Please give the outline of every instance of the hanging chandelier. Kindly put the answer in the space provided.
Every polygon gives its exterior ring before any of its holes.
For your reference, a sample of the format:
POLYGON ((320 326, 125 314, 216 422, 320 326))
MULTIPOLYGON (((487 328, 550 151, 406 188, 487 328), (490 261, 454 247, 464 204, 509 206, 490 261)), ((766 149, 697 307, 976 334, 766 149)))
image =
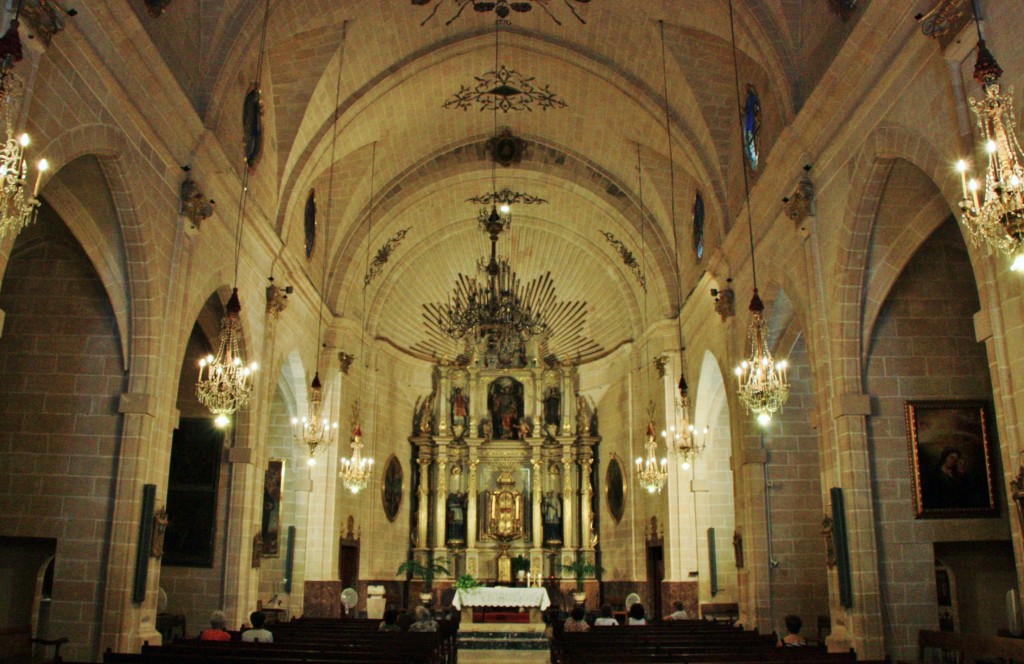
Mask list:
POLYGON ((30 196, 27 191, 28 161, 24 152, 30 144, 30 137, 26 132, 16 136, 14 128, 18 110, 24 91, 23 81, 12 72, 13 65, 22 59, 22 49, 18 31, 21 3, 19 1, 15 16, 6 32, 0 39, 0 111, 4 116, 6 139, 0 151, 0 241, 8 234, 16 235, 35 220, 40 204, 38 194, 42 175, 48 168, 48 161, 43 159, 38 162, 35 184, 30 196))
POLYGON ((689 470, 693 462, 704 450, 709 429, 705 426, 700 432, 691 422, 689 413, 690 405, 685 378, 680 377, 679 387, 681 394, 679 405, 682 415, 682 421, 678 430, 674 425, 661 432, 669 450, 677 456, 684 470, 689 470))
POLYGON ((978 126, 981 130, 988 161, 983 185, 969 175, 966 160, 960 160, 956 165, 961 177, 963 198, 960 202, 962 222, 968 230, 975 245, 983 243, 1010 256, 1013 260, 1011 270, 1024 271, 1024 155, 1017 137, 1012 98, 1012 86, 1005 95, 1000 92, 999 80, 1002 71, 991 52, 987 49, 981 28, 977 5, 974 4, 975 20, 979 39, 974 78, 982 87, 986 96, 980 100, 969 98, 969 104, 978 118, 978 126))
POLYGON ((251 398, 253 389, 252 375, 257 369, 257 363, 245 364, 239 350, 238 336, 240 332, 240 304, 237 288, 234 288, 227 304, 225 317, 221 320, 221 329, 218 349, 216 355, 209 355, 199 361, 199 377, 196 387, 196 396, 200 402, 216 415, 215 424, 221 428, 226 427, 230 421, 229 416, 241 408, 247 405, 251 398))
POLYGON ((653 423, 649 422, 647 427, 645 447, 646 458, 638 457, 636 461, 636 477, 641 487, 651 493, 660 493, 666 481, 668 475, 667 464, 667 459, 663 458, 659 461, 656 457, 656 451, 657 445, 653 423))
POLYGON ((755 287, 753 298, 750 303, 751 321, 748 328, 748 341, 750 345, 750 355, 734 370, 739 382, 738 396, 741 403, 749 412, 753 412, 762 426, 767 426, 771 421, 772 414, 781 409, 789 395, 789 386, 786 373, 788 363, 784 360, 775 362, 768 345, 768 327, 763 315, 764 306, 755 287))
MULTIPOLYGON (((772 414, 781 409, 789 395, 785 360, 776 362, 770 352, 768 338, 768 327, 763 315, 764 305, 758 294, 755 249, 749 186, 748 168, 742 168, 747 216, 753 288, 753 294, 749 307, 751 318, 747 334, 750 355, 734 370, 738 380, 738 398, 747 410, 754 413, 760 425, 764 427, 770 425, 772 414)), ((744 148, 744 114, 740 94, 740 86, 732 0, 728 0, 736 99, 740 130, 741 152, 744 148)))
POLYGON ((315 457, 319 451, 332 445, 336 436, 338 426, 338 422, 330 423, 329 418, 321 416, 323 412, 322 397, 322 385, 317 371, 311 384, 307 416, 292 419, 294 440, 308 449, 308 465, 312 466, 316 464, 315 457))
MULTIPOLYGON (((362 430, 357 418, 352 434, 351 447, 352 451, 351 457, 340 459, 341 468, 339 475, 345 488, 355 495, 368 486, 372 475, 373 459, 362 457, 362 430)), ((358 404, 355 409, 358 413, 358 404)))
POLYGON ((451 339, 474 345, 483 340, 487 341, 488 348, 505 357, 519 354, 527 340, 547 332, 548 326, 542 313, 536 310, 524 291, 518 278, 507 259, 498 259, 496 247, 500 234, 511 225, 511 213, 500 213, 496 205, 492 205, 490 213, 480 215, 480 224, 489 235, 491 244, 490 260, 480 260, 479 271, 486 275, 484 281, 461 279, 456 285, 452 298, 439 309, 441 327, 451 339))

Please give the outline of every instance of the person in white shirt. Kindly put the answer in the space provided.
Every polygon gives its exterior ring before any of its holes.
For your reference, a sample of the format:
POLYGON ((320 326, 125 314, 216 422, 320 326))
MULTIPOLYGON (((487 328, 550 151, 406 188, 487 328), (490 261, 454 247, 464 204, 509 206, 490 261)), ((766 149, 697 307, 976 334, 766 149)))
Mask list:
POLYGON ((596 619, 594 623, 595 627, 602 626, 618 626, 619 622, 614 618, 612 616, 612 607, 608 604, 604 604, 601 609, 601 616, 596 619))
POLYGON ((686 620, 690 618, 684 608, 683 602, 676 600, 673 604, 675 611, 671 614, 665 617, 665 620, 686 620))
POLYGON ((634 625, 646 625, 647 623, 645 617, 645 609, 641 603, 634 603, 629 609, 627 621, 627 626, 634 625))
POLYGON ((263 628, 266 617, 262 611, 255 611, 250 616, 250 620, 253 628, 245 631, 241 634, 241 641, 246 642, 273 643, 273 636, 271 632, 263 628))

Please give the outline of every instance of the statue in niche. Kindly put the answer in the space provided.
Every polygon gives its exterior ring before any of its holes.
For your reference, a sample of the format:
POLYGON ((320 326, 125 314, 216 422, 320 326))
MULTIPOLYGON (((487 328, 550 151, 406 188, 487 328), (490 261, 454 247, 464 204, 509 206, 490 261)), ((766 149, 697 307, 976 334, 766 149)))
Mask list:
POLYGON ((552 386, 547 389, 544 399, 544 424, 558 426, 560 421, 560 404, 561 398, 560 389, 556 386, 552 386))
POLYGON ((544 540, 546 544, 551 544, 560 545, 562 542, 562 495, 549 490, 544 497, 542 503, 542 512, 544 535, 544 540))
POLYGON ((460 545, 465 543, 466 539, 466 520, 467 494, 463 492, 449 493, 446 504, 446 543, 450 545, 456 544, 460 545))
POLYGON ((577 393, 577 435, 586 436, 590 434, 590 417, 588 411, 588 405, 585 397, 577 393))
POLYGON ((491 441, 493 436, 493 428, 492 419, 489 414, 488 417, 483 421, 482 426, 482 435, 485 442, 491 441))
POLYGON ((451 399, 451 415, 453 424, 465 426, 467 422, 468 414, 468 398, 463 392, 462 387, 455 387, 451 399))
POLYGON ((521 440, 525 440, 529 437, 531 430, 530 424, 526 420, 525 418, 520 418, 517 428, 520 441, 521 440))
POLYGON ((489 395, 494 431, 498 439, 507 440, 517 439, 518 434, 517 425, 519 418, 523 411, 523 386, 512 378, 504 377, 493 382, 489 389, 489 395))

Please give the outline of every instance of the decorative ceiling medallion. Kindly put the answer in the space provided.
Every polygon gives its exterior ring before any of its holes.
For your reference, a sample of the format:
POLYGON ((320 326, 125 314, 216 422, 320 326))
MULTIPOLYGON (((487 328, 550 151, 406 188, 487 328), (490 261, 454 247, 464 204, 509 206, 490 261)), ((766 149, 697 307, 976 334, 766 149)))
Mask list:
POLYGON ((492 192, 479 196, 466 199, 467 203, 474 203, 485 206, 496 205, 529 204, 545 204, 549 202, 545 199, 522 192, 514 192, 507 188, 497 192, 492 192))
POLYGON ((443 103, 443 108, 469 110, 471 106, 477 106, 482 111, 501 111, 507 113, 511 111, 533 111, 535 106, 543 110, 565 108, 568 104, 546 86, 534 86, 534 77, 528 77, 503 65, 496 70, 489 71, 480 76, 475 77, 476 84, 472 87, 463 86, 443 103))
POLYGON ((315 189, 311 189, 307 199, 304 211, 304 243, 305 255, 307 259, 311 259, 315 245, 317 230, 317 211, 315 189))
POLYGON ((242 119, 245 148, 245 159, 248 169, 254 169, 261 155, 263 144, 263 126, 262 122, 263 106, 259 85, 254 83, 249 89, 244 99, 242 111, 242 119))
POLYGON ((369 286, 372 281, 384 268, 393 252, 398 246, 411 228, 402 229, 397 232, 379 248, 373 260, 367 269, 364 278, 364 286, 369 286))
POLYGON ((527 144, 525 140, 514 135, 510 127, 502 127, 499 133, 491 138, 485 143, 485 147, 494 162, 504 167, 520 163, 526 154, 527 144))
POLYGON ((629 268, 636 278, 641 287, 646 291, 646 279, 640 266, 634 254, 627 248, 623 242, 615 237, 612 233, 605 231, 599 231, 618 252, 622 258, 624 264, 629 268))
MULTIPOLYGON (((496 0, 492 1, 476 0, 437 0, 431 12, 421 24, 421 26, 431 21, 441 8, 446 4, 452 7, 454 12, 444 25, 449 25, 461 16, 466 8, 471 8, 478 13, 495 13, 499 22, 510 23, 508 18, 516 13, 521 14, 528 14, 536 7, 549 17, 554 22, 561 27, 562 23, 552 10, 551 5, 563 4, 577 21, 582 24, 587 23, 578 12, 575 4, 587 4, 591 0, 522 0, 496 0)), ((423 6, 431 4, 432 0, 411 0, 411 4, 415 6, 423 6)))

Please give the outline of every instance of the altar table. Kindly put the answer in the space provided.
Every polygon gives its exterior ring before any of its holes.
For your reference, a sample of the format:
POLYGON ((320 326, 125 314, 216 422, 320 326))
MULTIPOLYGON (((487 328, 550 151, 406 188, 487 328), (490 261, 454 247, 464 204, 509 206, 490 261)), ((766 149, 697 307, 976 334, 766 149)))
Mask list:
POLYGON ((458 590, 453 601, 453 607, 460 611, 465 607, 527 607, 533 609, 537 608, 541 611, 546 610, 551 604, 546 588, 479 587, 468 590, 458 590))

